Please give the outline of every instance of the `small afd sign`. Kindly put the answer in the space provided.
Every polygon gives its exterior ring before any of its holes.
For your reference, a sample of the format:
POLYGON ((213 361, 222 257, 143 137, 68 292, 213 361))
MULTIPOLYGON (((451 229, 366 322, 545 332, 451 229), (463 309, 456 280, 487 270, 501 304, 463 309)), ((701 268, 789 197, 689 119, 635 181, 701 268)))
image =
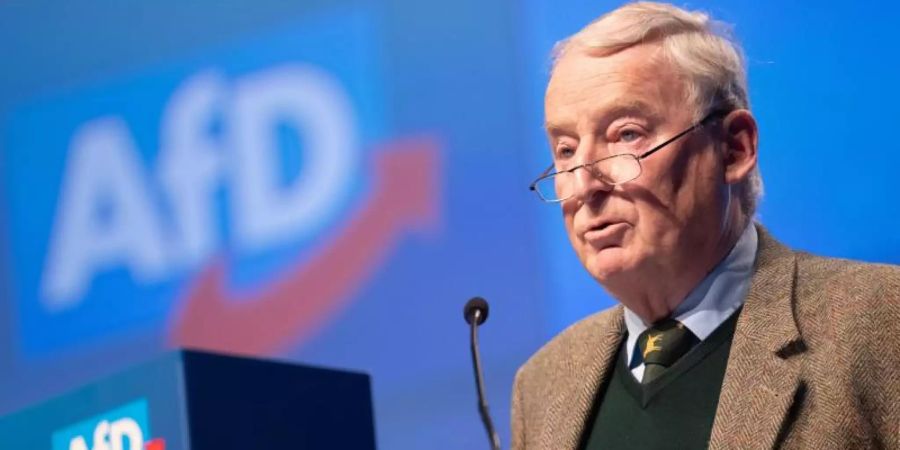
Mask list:
POLYGON ((148 403, 145 399, 141 399, 95 416, 54 432, 52 436, 53 450, 165 450, 165 442, 162 438, 151 439, 148 412, 148 403))

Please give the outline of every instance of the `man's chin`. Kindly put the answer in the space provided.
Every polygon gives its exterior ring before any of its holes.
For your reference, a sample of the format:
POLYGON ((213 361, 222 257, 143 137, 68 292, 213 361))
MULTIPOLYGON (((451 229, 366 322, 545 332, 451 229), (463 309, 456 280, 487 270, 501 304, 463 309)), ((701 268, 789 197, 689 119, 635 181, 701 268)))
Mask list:
POLYGON ((628 266, 624 249, 621 247, 608 247, 598 251, 594 251, 589 255, 585 265, 588 271, 596 280, 602 284, 612 281, 619 276, 628 271, 628 266))

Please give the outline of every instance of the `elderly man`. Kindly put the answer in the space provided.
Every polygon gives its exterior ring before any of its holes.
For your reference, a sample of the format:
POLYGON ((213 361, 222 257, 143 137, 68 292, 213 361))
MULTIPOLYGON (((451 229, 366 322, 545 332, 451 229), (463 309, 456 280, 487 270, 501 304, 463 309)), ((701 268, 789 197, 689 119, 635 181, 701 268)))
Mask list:
POLYGON ((546 125, 554 163, 532 186, 543 201, 560 204, 570 241, 585 268, 621 305, 581 320, 545 345, 517 372, 512 401, 512 445, 513 449, 626 448, 641 449, 900 448, 900 269, 825 258, 788 250, 752 221, 761 185, 757 168, 757 126, 748 104, 745 71, 740 51, 707 16, 661 4, 634 2, 602 17, 559 45, 545 100, 546 125))

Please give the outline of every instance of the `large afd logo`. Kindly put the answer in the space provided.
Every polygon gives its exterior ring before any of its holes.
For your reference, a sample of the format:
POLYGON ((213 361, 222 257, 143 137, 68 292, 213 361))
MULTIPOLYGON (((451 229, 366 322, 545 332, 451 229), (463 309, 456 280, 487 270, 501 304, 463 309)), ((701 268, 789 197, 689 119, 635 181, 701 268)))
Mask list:
POLYGON ((165 441, 160 438, 151 439, 148 415, 148 405, 146 399, 140 399, 64 428, 52 433, 53 450, 165 450, 165 441))
POLYGON ((210 257, 222 240, 216 216, 216 190, 225 189, 231 230, 231 245, 238 250, 250 252, 281 244, 314 231, 351 185, 359 167, 353 109, 342 87, 332 75, 312 65, 291 64, 272 67, 231 81, 214 70, 202 71, 184 81, 170 98, 162 114, 159 147, 152 173, 141 161, 132 130, 121 117, 111 115, 94 119, 77 128, 71 139, 41 285, 41 300, 50 311, 78 307, 96 276, 119 266, 141 284, 163 280, 210 257), (302 173, 286 184, 280 175, 279 131, 303 137, 307 145, 302 173), (208 131, 218 120, 222 129, 216 133, 208 131))
POLYGON ((22 354, 39 358, 87 343, 98 343, 138 328, 159 330, 170 345, 255 354, 271 353, 300 342, 358 295, 362 286, 409 233, 435 227, 440 212, 439 143, 431 135, 387 137, 383 94, 372 57, 373 31, 365 14, 352 14, 275 33, 167 67, 160 67, 39 98, 14 110, 7 124, 8 164, 0 164, 11 211, 11 230, 22 354))

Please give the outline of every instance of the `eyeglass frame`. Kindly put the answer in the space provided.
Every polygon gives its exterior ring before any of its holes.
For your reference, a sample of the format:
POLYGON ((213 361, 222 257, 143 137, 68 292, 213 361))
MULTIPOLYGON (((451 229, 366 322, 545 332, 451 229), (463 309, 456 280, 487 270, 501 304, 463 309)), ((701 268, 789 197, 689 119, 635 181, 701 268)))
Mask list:
POLYGON ((550 203, 559 203, 574 197, 574 194, 564 198, 552 200, 545 199, 536 187, 538 183, 545 179, 551 178, 563 173, 572 173, 581 168, 585 168, 590 172, 592 176, 599 178, 594 172, 587 168, 602 161, 623 156, 632 156, 639 165, 639 172, 635 177, 625 181, 617 183, 604 182, 612 186, 619 185, 635 180, 643 173, 643 167, 640 161, 648 157, 693 131, 704 126, 714 117, 727 114, 731 111, 718 109, 710 112, 702 119, 698 121, 688 128, 639 155, 635 155, 628 153, 622 153, 608 156, 586 163, 578 165, 572 168, 549 173, 555 166, 554 162, 536 179, 529 186, 529 190, 534 191, 543 202, 550 203))

